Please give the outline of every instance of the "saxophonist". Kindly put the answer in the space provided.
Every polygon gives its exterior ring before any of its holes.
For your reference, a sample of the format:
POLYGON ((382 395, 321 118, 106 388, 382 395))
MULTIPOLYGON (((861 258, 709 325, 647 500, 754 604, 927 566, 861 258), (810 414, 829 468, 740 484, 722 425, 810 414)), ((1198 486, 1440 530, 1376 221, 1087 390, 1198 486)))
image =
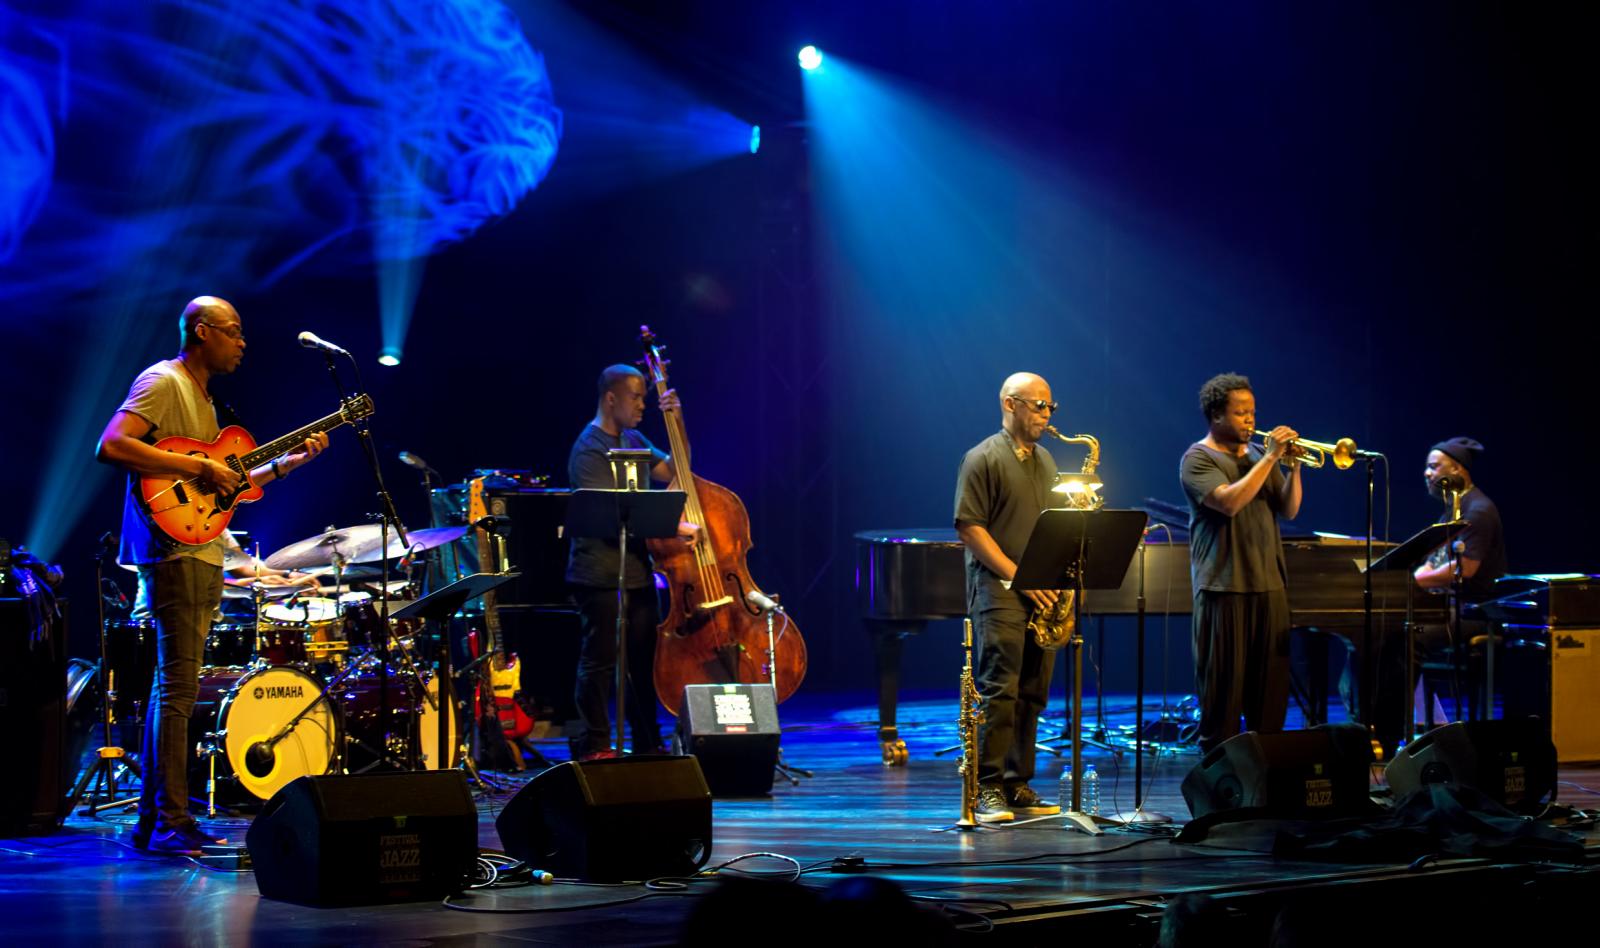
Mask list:
POLYGON ((999 392, 1002 428, 967 451, 961 464, 955 499, 955 526, 965 547, 967 608, 977 633, 977 686, 984 720, 979 732, 978 767, 979 796, 974 815, 980 823, 1007 822, 1016 817, 1060 813, 1060 807, 1041 798, 1029 785, 1035 771, 1037 723, 1046 704, 1055 652, 1041 647, 1027 631, 1030 610, 1048 610, 1067 593, 1048 590, 1014 591, 1009 584, 1040 512, 1051 505, 1051 491, 1056 482, 1057 466, 1051 454, 1038 443, 1058 406, 1045 379, 1029 372, 1008 376, 999 392))

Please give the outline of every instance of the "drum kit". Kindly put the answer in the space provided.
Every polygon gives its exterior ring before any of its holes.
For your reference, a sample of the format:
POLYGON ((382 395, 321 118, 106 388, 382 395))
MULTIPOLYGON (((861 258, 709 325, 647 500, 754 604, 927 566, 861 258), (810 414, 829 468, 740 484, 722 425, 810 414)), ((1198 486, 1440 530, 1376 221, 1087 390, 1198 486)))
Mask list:
MULTIPOLYGON (((466 526, 412 531, 410 545, 382 550, 378 524, 330 531, 280 549, 265 561, 271 568, 333 575, 333 588, 252 585, 224 587, 230 600, 250 599, 254 613, 226 614, 212 626, 205 642, 197 699, 189 726, 197 752, 191 767, 191 786, 206 786, 208 807, 260 804, 297 777, 360 772, 391 766, 425 769, 454 768, 462 759, 457 716, 442 709, 435 674, 415 657, 423 629, 418 619, 391 619, 385 633, 379 597, 396 610, 415 595, 411 582, 359 584, 364 565, 411 556, 460 538, 466 526)), ((153 620, 124 619, 107 621, 106 661, 112 673, 111 699, 116 717, 128 724, 140 723, 156 666, 156 632, 153 620)))

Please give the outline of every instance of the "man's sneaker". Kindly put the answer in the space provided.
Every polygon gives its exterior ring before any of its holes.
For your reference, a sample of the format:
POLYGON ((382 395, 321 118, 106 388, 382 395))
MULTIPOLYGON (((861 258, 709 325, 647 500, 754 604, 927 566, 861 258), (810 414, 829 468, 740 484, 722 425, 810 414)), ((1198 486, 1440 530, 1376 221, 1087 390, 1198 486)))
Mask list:
POLYGON ((157 829, 148 839, 145 846, 138 847, 151 853, 173 855, 198 856, 202 854, 202 847, 210 845, 226 845, 226 839, 214 837, 204 832, 192 821, 171 829, 157 829))
POLYGON ((979 823, 1008 822, 1014 820, 1015 816, 1011 808, 1007 806, 1004 795, 1000 789, 995 787, 981 788, 974 812, 979 823))
POLYGON ((1028 785, 1022 784, 1009 789, 1010 807, 1014 813, 1025 816, 1041 816, 1061 813, 1061 806, 1045 800, 1028 785))

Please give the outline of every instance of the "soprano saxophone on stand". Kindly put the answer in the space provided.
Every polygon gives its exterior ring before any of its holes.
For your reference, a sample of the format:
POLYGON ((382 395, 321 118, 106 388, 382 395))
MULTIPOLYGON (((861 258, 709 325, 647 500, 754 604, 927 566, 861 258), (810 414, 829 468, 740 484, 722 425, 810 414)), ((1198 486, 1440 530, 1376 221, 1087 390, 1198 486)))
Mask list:
POLYGON ((965 663, 960 677, 960 711, 958 721, 958 730, 962 747, 962 755, 958 769, 962 779, 962 794, 960 818, 955 825, 959 830, 974 830, 980 827, 974 815, 979 793, 978 772, 978 732, 983 720, 983 713, 978 707, 978 696, 972 667, 972 622, 969 618, 964 620, 965 663))

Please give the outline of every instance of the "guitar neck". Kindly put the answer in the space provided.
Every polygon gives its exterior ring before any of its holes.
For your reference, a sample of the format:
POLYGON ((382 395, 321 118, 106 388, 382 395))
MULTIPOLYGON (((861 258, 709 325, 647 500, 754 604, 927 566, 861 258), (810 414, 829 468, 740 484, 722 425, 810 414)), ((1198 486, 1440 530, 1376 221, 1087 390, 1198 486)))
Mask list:
POLYGON ((343 411, 334 413, 258 447, 240 459, 243 468, 248 471, 299 446, 310 436, 332 430, 348 422, 343 411))

